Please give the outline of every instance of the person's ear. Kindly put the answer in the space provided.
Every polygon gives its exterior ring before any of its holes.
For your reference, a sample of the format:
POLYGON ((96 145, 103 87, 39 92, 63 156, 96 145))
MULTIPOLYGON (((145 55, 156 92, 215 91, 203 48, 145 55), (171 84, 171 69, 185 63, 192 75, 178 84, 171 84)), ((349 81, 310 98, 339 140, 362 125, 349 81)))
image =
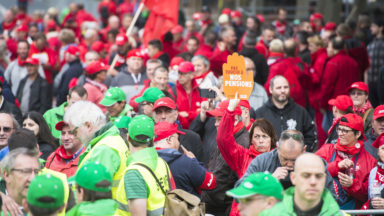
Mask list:
POLYGON ((360 139, 358 138, 363 134, 359 131, 358 130, 355 136, 356 136, 356 139, 360 139))
POLYGON ((8 173, 7 171, 3 171, 2 174, 3 177, 6 182, 7 180, 8 178, 9 180, 10 172, 8 173))
POLYGON ((308 145, 304 145, 303 150, 303 152, 306 152, 307 146, 308 145))
POLYGON ((269 93, 272 94, 272 87, 270 85, 269 89, 269 93))
POLYGON ((293 185, 296 185, 296 181, 294 180, 296 180, 296 176, 294 171, 290 173, 290 179, 293 185))

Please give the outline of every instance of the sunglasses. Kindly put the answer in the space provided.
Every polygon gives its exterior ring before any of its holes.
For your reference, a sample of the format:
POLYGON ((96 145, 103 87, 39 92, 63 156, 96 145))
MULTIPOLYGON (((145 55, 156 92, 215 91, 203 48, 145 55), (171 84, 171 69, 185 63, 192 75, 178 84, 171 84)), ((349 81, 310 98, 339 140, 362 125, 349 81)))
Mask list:
POLYGON ((12 131, 13 128, 9 127, 0 127, 0 131, 3 131, 4 133, 8 133, 12 131))
POLYGON ((291 138, 297 141, 303 141, 304 139, 302 135, 301 134, 289 133, 282 133, 281 138, 283 140, 287 140, 291 138))

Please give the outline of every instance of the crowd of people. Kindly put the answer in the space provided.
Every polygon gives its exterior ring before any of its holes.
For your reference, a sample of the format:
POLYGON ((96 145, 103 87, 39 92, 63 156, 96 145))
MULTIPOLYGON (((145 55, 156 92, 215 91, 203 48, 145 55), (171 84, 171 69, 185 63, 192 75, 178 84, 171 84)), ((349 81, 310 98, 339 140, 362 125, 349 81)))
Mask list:
POLYGON ((224 8, 215 18, 207 5, 187 19, 180 9, 179 23, 166 33, 145 43, 143 39, 144 27, 151 11, 146 7, 134 21, 134 16, 140 1, 128 1, 100 0, 98 7, 99 18, 86 11, 83 4, 73 3, 61 11, 53 7, 44 12, 27 13, 28 1, 20 1, 18 5, 7 10, 0 25, 0 159, 1 163, 0 202, 2 214, 17 215, 164 215, 167 191, 180 189, 198 198, 205 206, 202 211, 207 215, 300 215, 345 215, 343 210, 362 209, 384 209, 384 17, 372 17, 368 14, 360 14, 356 22, 341 23, 325 22, 321 13, 308 14, 308 19, 287 20, 287 10, 279 8, 271 21, 261 14, 244 16, 240 11, 224 8), (246 71, 254 74, 254 85, 248 100, 227 99, 223 90, 223 65, 234 51, 243 56, 246 71), (127 30, 132 24, 133 30, 127 34, 127 30))

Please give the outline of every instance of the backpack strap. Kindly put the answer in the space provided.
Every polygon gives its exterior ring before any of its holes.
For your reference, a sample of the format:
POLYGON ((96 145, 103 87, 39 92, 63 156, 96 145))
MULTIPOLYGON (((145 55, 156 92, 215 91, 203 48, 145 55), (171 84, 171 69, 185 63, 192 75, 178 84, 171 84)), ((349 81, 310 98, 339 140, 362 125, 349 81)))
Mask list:
MULTIPOLYGON (((135 164, 145 168, 146 169, 150 172, 156 181, 158 185, 159 185, 161 189, 165 196, 166 194, 166 192, 162 185, 155 174, 151 168, 146 165, 142 163, 135 163, 135 164)), ((167 171, 167 175, 168 179, 169 187, 171 187, 169 177, 168 169, 166 166, 167 171)))

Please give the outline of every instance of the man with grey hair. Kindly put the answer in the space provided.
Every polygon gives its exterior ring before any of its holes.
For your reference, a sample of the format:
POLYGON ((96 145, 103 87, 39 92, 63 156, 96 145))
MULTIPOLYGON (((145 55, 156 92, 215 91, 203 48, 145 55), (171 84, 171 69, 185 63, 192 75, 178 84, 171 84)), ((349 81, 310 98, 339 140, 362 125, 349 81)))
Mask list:
POLYGON ((12 151, 2 160, 1 165, 1 171, 3 178, 0 182, 0 194, 2 201, 2 211, 4 215, 8 212, 12 215, 25 215, 26 213, 22 206, 23 204, 23 200, 26 198, 28 187, 33 178, 40 172, 40 164, 38 159, 38 155, 37 151, 32 151, 25 148, 19 148, 12 151), (14 206, 10 207, 5 205, 5 201, 11 198, 14 202, 14 206))
POLYGON ((208 59, 205 56, 201 55, 197 55, 193 57, 191 61, 194 67, 194 78, 199 86, 200 89, 208 89, 218 85, 218 81, 214 74, 210 69, 210 63, 208 59))
POLYGON ((223 75, 222 74, 222 65, 227 62, 227 56, 232 54, 235 48, 237 41, 236 35, 234 30, 233 27, 229 26, 224 26, 224 27, 220 29, 220 33, 219 34, 220 40, 217 45, 210 59, 211 64, 211 68, 216 75, 217 76, 223 75))
POLYGON ((64 115, 64 120, 68 125, 70 130, 83 144, 86 148, 85 152, 79 156, 79 162, 78 169, 88 162, 98 162, 105 166, 113 178, 112 189, 112 197, 116 199, 116 190, 121 178, 123 177, 126 166, 126 161, 129 154, 128 148, 124 141, 119 134, 118 128, 111 123, 106 123, 106 117, 98 106, 88 101, 79 101, 71 106, 64 115))
MULTIPOLYGON (((304 143, 304 138, 303 134, 299 131, 295 130, 286 130, 281 133, 280 138, 277 144, 277 148, 269 152, 260 155, 253 159, 246 172, 241 179, 235 184, 238 185, 249 175, 256 172, 263 172, 267 171, 271 173, 275 178, 279 180, 285 189, 286 189, 292 186, 292 182, 289 176, 295 166, 295 162, 298 157, 305 152, 306 146, 304 143)), ((333 184, 333 180, 330 174, 326 171, 327 176, 326 179, 326 186, 331 192, 336 197, 333 184)), ((326 163, 323 159, 324 166, 326 166, 326 163)))
POLYGON ((8 142, 9 138, 13 132, 19 128, 19 124, 12 114, 1 112, 0 113, 0 161, 7 155, 9 151, 8 146, 8 142))

